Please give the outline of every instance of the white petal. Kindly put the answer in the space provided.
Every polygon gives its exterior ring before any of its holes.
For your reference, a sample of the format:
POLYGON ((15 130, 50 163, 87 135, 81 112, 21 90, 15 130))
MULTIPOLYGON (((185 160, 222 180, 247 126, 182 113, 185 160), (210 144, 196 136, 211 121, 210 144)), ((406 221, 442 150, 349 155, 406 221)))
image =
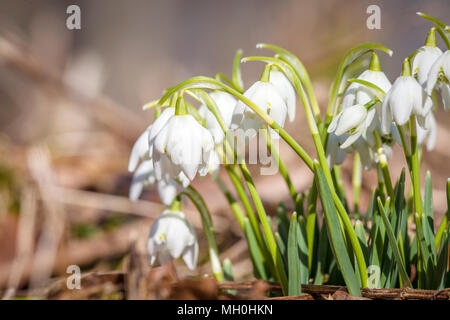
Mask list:
POLYGON ((381 113, 381 130, 383 134, 389 134, 392 122, 392 116, 389 104, 391 91, 388 91, 382 104, 381 113))
POLYGON ((426 84, 429 72, 432 66, 437 59, 442 55, 442 51, 437 47, 428 46, 424 46, 419 49, 412 62, 413 73, 417 75, 418 82, 422 85, 426 84))
POLYGON ((365 107, 360 105, 356 105, 343 110, 340 118, 337 125, 336 129, 335 134, 339 136, 357 127, 363 123, 367 115, 367 111, 365 107))
POLYGON ((413 107, 417 102, 418 98, 421 102, 421 96, 419 97, 417 90, 421 90, 420 86, 414 78, 404 76, 400 76, 395 82, 391 90, 389 99, 389 103, 393 118, 400 125, 404 125, 409 119, 412 113, 413 107))
POLYGON ((128 167, 129 172, 133 172, 136 168, 139 161, 139 160, 143 159, 148 158, 149 146, 148 139, 148 135, 152 125, 150 125, 138 138, 134 144, 131 152, 128 167))
POLYGON ((280 71, 271 71, 270 74, 269 82, 273 84, 280 94, 284 101, 287 107, 287 111, 289 118, 290 122, 294 121, 296 112, 296 95, 295 90, 291 83, 284 73, 280 71))
POLYGON ((147 180, 149 184, 154 183, 154 174, 152 161, 148 160, 142 162, 134 173, 130 187, 129 194, 129 198, 133 201, 137 200, 143 191, 144 185, 147 180))
POLYGON ((196 267, 198 258, 199 248, 197 240, 193 245, 186 247, 184 253, 183 251, 182 257, 185 263, 190 270, 194 270, 196 267))

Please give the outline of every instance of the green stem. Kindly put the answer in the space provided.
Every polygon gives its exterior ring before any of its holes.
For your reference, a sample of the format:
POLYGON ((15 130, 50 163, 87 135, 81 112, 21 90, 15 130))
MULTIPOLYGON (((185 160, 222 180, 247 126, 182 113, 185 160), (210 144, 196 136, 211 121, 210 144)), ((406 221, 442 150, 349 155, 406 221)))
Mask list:
POLYGON ((269 133, 267 129, 263 129, 264 132, 267 144, 267 149, 270 150, 271 155, 277 163, 281 174, 285 181, 294 204, 295 206, 297 199, 297 192, 294 187, 290 178, 288 171, 279 155, 279 154, 276 148, 272 143, 272 140, 269 133))
POLYGON ((196 207, 200 214, 203 228, 206 236, 209 248, 209 254, 212 271, 215 278, 219 282, 223 281, 223 274, 217 245, 214 233, 214 228, 212 223, 212 219, 209 211, 202 197, 198 191, 192 186, 188 186, 182 193, 189 197, 196 207))
MULTIPOLYGON (((377 149, 379 158, 379 161, 384 180, 384 182, 388 196, 393 200, 395 199, 394 195, 394 191, 392 183, 390 176, 389 170, 386 159, 381 142, 381 139, 378 132, 375 130, 374 132, 374 136, 377 149)), ((395 202, 396 201, 392 201, 390 206, 393 206, 395 202)))

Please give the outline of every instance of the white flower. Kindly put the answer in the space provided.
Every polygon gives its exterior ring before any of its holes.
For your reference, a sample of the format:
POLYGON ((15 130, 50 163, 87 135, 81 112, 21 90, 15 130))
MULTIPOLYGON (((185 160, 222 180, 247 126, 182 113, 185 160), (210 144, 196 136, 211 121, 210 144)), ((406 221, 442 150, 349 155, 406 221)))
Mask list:
POLYGON ((440 56, 434 63, 431 68, 428 74, 427 87, 426 92, 430 95, 435 87, 440 89, 442 97, 445 110, 450 109, 450 50, 448 50, 440 56))
POLYGON ((161 265, 166 263, 173 259, 177 259, 181 256, 189 269, 194 270, 197 263, 199 247, 194 229, 181 211, 165 210, 161 215, 154 223, 151 228, 148 243, 148 250, 150 258, 150 264, 153 266, 157 264, 161 265))
POLYGON ((344 150, 340 148, 340 145, 347 139, 346 135, 338 136, 334 134, 336 133, 331 132, 328 136, 327 140, 326 153, 327 161, 329 166, 332 167, 335 165, 339 165, 342 164, 345 159, 347 155, 347 154, 344 150))
POLYGON ((442 55, 442 51, 438 47, 432 46, 422 46, 414 57, 412 61, 413 74, 417 79, 420 85, 424 86, 427 82, 428 74, 432 66, 437 59, 442 55))
POLYGON ((135 171, 139 161, 144 160, 148 160, 149 158, 149 150, 148 135, 151 129, 152 125, 150 125, 138 138, 134 144, 130 155, 128 167, 129 172, 131 172, 135 171))
POLYGON ((344 149, 348 147, 360 137, 365 134, 367 130, 373 130, 376 123, 375 118, 376 110, 373 106, 368 112, 365 106, 361 105, 354 105, 343 110, 333 118, 328 128, 328 132, 334 132, 336 136, 342 136, 345 132, 348 137, 340 147, 344 149))
POLYGON ((417 141, 419 146, 423 144, 426 138, 427 140, 427 150, 429 151, 433 150, 435 145, 437 132, 437 124, 434 116, 432 112, 430 112, 426 118, 425 121, 425 127, 428 129, 423 129, 422 127, 417 125, 417 141))
POLYGON ((139 198, 143 190, 144 186, 149 185, 153 185, 156 179, 155 179, 152 161, 146 160, 139 165, 134 173, 130 187, 129 194, 129 198, 134 201, 139 198))
POLYGON ((389 133, 393 119, 398 125, 403 125, 407 123, 411 115, 416 115, 417 118, 420 125, 423 126, 424 120, 426 116, 431 109, 432 105, 432 101, 430 97, 428 97, 418 82, 411 76, 399 76, 391 88, 386 95, 382 105, 381 120, 381 125, 382 133, 385 134, 389 133))
MULTIPOLYGON (((219 111, 222 117, 223 123, 227 129, 230 126, 234 109, 236 104, 236 99, 231 95, 225 92, 221 91, 215 91, 209 94, 216 104, 219 111)), ((216 144, 222 143, 224 136, 224 132, 216 118, 213 113, 209 110, 207 106, 203 104, 199 107, 198 111, 200 115, 205 119, 206 128, 210 131, 213 137, 216 144)))
POLYGON ((283 99, 287 107, 287 111, 290 123, 294 121, 296 112, 296 95, 295 90, 292 84, 282 71, 271 71, 269 77, 269 82, 274 85, 283 99))
MULTIPOLYGON (((287 107, 282 97, 274 85, 268 82, 256 81, 244 94, 244 96, 249 99, 259 107, 262 111, 266 113, 279 125, 283 128, 287 113, 287 107)), ((246 131, 249 130, 249 136, 250 138, 256 135, 256 133, 264 124, 263 120, 249 107, 243 102, 239 100, 236 105, 233 115, 231 129, 241 128, 246 131)), ((277 138, 278 136, 272 129, 271 132, 272 138, 277 138)))
POLYGON ((153 155, 153 147, 156 137, 164 126, 165 126, 168 121, 175 113, 175 108, 173 107, 169 107, 164 109, 156 120, 154 121, 148 134, 149 156, 152 157, 153 155))
MULTIPOLYGON (((145 160, 139 165, 134 173, 130 187, 129 193, 129 197, 132 201, 136 201, 142 193, 144 187, 153 186, 156 181, 157 186, 157 190, 160 198, 163 204, 169 206, 177 195, 177 194, 183 190, 183 186, 178 183, 170 178, 166 179, 156 180, 155 171, 153 167, 153 162, 150 160, 145 160)), ((187 179, 187 184, 189 184, 189 180, 182 174, 180 180, 185 182, 187 179)))
MULTIPOLYGON (((364 105, 372 100, 376 97, 375 93, 373 89, 358 83, 354 82, 349 85, 346 91, 342 103, 342 110, 347 108, 356 104, 364 105)), ((359 75, 357 79, 366 81, 372 83, 380 88, 386 92, 391 88, 391 83, 383 72, 370 70, 366 70, 359 75)))
MULTIPOLYGON (((154 138, 153 147, 153 159, 155 170, 158 168, 157 179, 161 178, 162 161, 165 160, 160 156, 165 155, 170 162, 171 168, 165 167, 170 174, 170 178, 178 179, 180 172, 183 172, 190 181, 194 179, 198 171, 205 166, 209 166, 207 162, 210 158, 210 154, 214 149, 214 144, 213 139, 209 131, 203 127, 190 115, 172 115, 167 121, 154 138)), ((153 127, 150 133, 150 136, 153 132, 153 127)), ((161 119, 161 115, 157 120, 161 119)), ((148 139, 152 139, 151 135, 148 139)))

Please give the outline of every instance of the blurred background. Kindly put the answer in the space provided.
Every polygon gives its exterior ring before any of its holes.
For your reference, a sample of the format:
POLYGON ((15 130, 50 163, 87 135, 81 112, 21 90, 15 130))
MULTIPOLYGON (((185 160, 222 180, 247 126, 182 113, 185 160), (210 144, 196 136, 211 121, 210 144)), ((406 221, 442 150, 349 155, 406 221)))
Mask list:
MULTIPOLYGON (((214 76, 218 71, 230 75, 234 52, 240 47, 246 56, 261 53, 254 48, 258 42, 272 43, 284 47, 297 55, 309 70, 321 107, 326 106, 329 87, 340 60, 349 48, 363 42, 379 42, 395 51, 392 57, 380 55, 383 69, 392 82, 401 70, 401 60, 424 43, 431 24, 415 14, 419 10, 449 23, 450 2, 445 0, 409 1, 268 0, 190 1, 99 0, 93 1, 31 0, 1 0, 0 5, 0 297, 28 296, 74 298, 75 293, 64 292, 56 278, 65 276, 68 265, 78 265, 87 275, 99 271, 111 286, 92 292, 97 297, 115 298, 123 271, 133 271, 136 277, 148 271, 145 248, 149 227, 163 209, 154 190, 146 190, 138 202, 130 202, 127 197, 131 176, 126 170, 131 145, 152 120, 154 112, 142 111, 143 104, 159 97, 164 89, 192 76, 199 75, 214 76), (73 3, 81 7, 81 30, 68 30, 66 8, 73 3), (371 3, 381 7, 381 30, 368 30, 366 9, 371 3)), ((231 259, 236 280, 250 279, 252 270, 245 241, 225 199, 207 176, 194 182, 213 213, 221 257, 231 259)), ((445 209, 445 184, 450 168, 450 129, 445 127, 450 115, 438 111, 438 138, 435 150, 424 154, 423 173, 430 169, 433 179, 434 205, 438 224, 445 209)), ((168 297, 163 285, 172 277, 197 276, 209 272, 205 240, 201 230, 201 222, 193 206, 186 204, 186 214, 197 230, 201 250, 198 270, 190 272, 180 262, 170 269, 154 269, 148 285, 157 287, 153 298, 168 297)), ((251 168, 255 173, 257 188, 271 214, 282 199, 290 206, 288 191, 280 176, 258 176, 258 168, 251 168)), ((284 143, 280 143, 280 150, 297 189, 303 191, 310 186, 312 177, 307 168, 284 143)), ((287 125, 287 130, 309 151, 314 151, 303 113, 298 111, 296 121, 287 125)), ((262 69, 259 63, 247 63, 241 68, 246 87, 258 78, 262 69)), ((376 174, 372 171, 364 172, 362 210, 366 208, 370 189, 375 185, 376 174)), ((392 174, 397 178, 404 163, 400 149, 394 149, 392 174)), ((349 193, 351 184, 351 157, 347 158, 343 173, 349 193)), ((139 285, 130 280, 125 284, 135 297, 139 297, 139 285)), ((99 279, 89 282, 94 287, 99 279)))

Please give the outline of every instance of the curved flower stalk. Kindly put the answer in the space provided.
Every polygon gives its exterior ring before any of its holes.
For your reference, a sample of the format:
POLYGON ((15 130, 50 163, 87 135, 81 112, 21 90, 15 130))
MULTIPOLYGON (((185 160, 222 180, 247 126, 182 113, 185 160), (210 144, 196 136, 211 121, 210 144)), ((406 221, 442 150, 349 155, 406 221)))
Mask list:
POLYGON ((440 90, 444 106, 446 111, 450 109, 450 50, 448 50, 440 56, 431 67, 428 76, 426 90, 429 96, 435 88, 440 90))
POLYGON ((432 107, 432 100, 425 92, 415 78, 411 76, 409 59, 405 59, 401 76, 397 78, 392 87, 387 93, 383 102, 381 116, 381 128, 383 134, 387 134, 390 132, 391 124, 393 120, 399 125, 401 126, 407 123, 412 115, 416 116, 419 124, 425 128, 425 119, 432 107))
POLYGON ((436 46, 435 28, 433 27, 428 34, 427 39, 425 45, 418 49, 412 60, 412 68, 413 74, 421 85, 424 86, 426 85, 428 78, 429 71, 436 60, 442 55, 442 51, 436 46))
POLYGON ((151 266, 162 265, 174 259, 182 258, 190 270, 195 269, 197 264, 199 247, 195 231, 190 222, 185 217, 184 213, 176 209, 166 209, 156 220, 152 226, 150 232, 147 246, 150 259, 151 266))

